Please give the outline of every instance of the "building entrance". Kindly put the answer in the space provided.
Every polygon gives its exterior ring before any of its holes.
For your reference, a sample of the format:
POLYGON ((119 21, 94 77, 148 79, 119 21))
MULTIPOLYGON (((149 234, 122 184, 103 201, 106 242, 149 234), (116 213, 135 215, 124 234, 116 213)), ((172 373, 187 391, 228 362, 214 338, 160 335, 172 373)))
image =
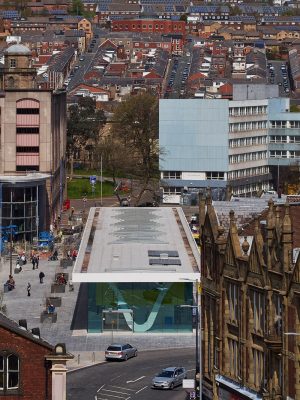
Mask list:
POLYGON ((133 310, 131 309, 121 309, 117 310, 102 310, 102 332, 109 331, 111 332, 116 331, 134 331, 133 310))

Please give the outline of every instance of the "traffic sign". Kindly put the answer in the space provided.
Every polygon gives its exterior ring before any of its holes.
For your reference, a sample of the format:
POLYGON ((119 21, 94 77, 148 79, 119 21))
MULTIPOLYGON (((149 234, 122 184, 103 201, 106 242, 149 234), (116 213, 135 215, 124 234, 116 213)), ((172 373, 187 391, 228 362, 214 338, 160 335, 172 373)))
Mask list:
POLYGON ((91 185, 95 185, 96 183, 96 181, 97 177, 95 176, 90 176, 90 183, 91 185))

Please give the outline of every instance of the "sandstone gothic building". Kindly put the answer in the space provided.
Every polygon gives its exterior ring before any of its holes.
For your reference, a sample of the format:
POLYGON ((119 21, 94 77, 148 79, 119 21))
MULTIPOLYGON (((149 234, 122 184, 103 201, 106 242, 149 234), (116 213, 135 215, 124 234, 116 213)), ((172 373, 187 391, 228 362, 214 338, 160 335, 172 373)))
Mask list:
POLYGON ((269 201, 268 208, 243 227, 238 225, 233 210, 230 213, 228 226, 221 226, 209 194, 205 198, 200 198, 199 215, 202 243, 202 277, 203 285, 202 298, 203 310, 202 314, 203 382, 203 397, 207 399, 235 399, 258 399, 275 400, 284 399, 295 400, 300 398, 300 258, 299 254, 300 240, 300 204, 296 203, 274 205, 273 199, 269 201))

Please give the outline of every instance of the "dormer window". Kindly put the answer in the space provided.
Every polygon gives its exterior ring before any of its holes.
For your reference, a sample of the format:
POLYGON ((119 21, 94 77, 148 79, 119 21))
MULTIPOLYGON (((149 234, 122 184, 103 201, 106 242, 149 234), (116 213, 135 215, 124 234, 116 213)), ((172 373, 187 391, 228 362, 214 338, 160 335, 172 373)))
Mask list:
POLYGON ((16 60, 17 59, 10 59, 10 68, 16 68, 17 65, 16 60))

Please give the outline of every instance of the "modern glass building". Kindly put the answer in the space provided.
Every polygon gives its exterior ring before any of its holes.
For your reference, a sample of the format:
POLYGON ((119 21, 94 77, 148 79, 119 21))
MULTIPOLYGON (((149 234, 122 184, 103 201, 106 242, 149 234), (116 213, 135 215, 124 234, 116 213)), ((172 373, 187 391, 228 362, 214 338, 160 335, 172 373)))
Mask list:
POLYGON ((193 283, 200 278, 200 254, 181 208, 125 208, 93 208, 90 212, 77 258, 72 275, 73 282, 87 282, 87 324, 86 329, 88 333, 101 333, 107 331, 130 331, 134 333, 146 333, 157 332, 162 333, 193 332, 193 308, 180 306, 194 304, 193 283))
POLYGON ((179 307, 182 305, 193 305, 193 292, 192 283, 187 283, 182 282, 178 283, 90 283, 88 287, 88 332, 121 331, 130 331, 138 333, 153 332, 192 332, 192 314, 191 309, 179 307))
POLYGON ((17 235, 18 240, 32 241, 33 237, 37 236, 38 232, 46 228, 46 224, 48 209, 47 202, 46 181, 49 177, 49 174, 33 173, 21 176, 0 176, 0 225, 5 233, 5 228, 12 225, 17 228, 13 230, 17 235))

